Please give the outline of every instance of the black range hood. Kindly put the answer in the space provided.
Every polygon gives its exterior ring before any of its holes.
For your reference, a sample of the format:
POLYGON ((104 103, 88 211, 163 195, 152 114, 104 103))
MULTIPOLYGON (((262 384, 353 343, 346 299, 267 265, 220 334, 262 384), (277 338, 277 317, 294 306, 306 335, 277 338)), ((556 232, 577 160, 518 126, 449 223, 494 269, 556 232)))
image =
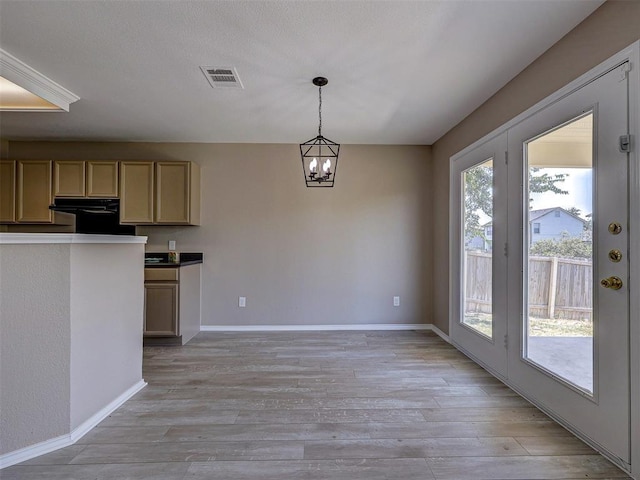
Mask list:
POLYGON ((54 204, 50 205, 49 209, 56 211, 75 214, 80 213, 94 214, 95 213, 101 214, 102 213, 119 213, 119 199, 91 198, 54 198, 54 204))
POLYGON ((53 204, 48 207, 55 211, 72 214, 76 215, 76 233, 93 234, 106 234, 135 235, 135 226, 131 225, 121 225, 119 222, 119 213, 120 203, 119 199, 95 198, 55 198, 53 204))

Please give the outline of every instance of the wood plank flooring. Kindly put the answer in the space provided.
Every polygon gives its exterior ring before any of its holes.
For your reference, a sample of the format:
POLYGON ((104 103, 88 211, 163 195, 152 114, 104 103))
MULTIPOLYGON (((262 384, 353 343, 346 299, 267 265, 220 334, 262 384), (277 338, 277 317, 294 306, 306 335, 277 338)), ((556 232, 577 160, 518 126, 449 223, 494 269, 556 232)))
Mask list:
POLYGON ((144 352, 144 379, 150 384, 74 445, 1 471, 1 480, 188 480, 316 480, 541 479, 613 479, 629 477, 431 332, 369 332, 241 333, 201 333, 183 347, 147 347, 144 352))

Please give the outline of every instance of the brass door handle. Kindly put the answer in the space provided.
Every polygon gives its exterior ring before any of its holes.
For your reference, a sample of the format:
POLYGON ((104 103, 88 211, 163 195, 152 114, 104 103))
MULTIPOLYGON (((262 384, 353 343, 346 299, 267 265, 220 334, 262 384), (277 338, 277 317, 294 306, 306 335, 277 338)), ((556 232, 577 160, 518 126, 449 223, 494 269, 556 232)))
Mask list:
POLYGON ((611 276, 611 277, 603 279, 600 281, 602 287, 611 289, 616 290, 618 290, 622 288, 623 284, 622 280, 619 277, 615 276, 611 276))

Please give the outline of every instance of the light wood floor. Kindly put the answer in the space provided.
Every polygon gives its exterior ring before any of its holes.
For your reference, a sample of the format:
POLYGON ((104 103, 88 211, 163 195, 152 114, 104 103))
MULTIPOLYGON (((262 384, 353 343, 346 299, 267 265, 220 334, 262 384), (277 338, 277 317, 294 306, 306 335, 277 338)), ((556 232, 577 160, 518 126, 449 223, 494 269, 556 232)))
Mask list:
POLYGON ((580 479, 629 478, 621 471, 430 332, 394 332, 222 333, 201 333, 185 347, 146 347, 143 374, 149 385, 73 446, 1 471, 1 480, 110 480, 137 479, 172 480, 289 480, 580 479))

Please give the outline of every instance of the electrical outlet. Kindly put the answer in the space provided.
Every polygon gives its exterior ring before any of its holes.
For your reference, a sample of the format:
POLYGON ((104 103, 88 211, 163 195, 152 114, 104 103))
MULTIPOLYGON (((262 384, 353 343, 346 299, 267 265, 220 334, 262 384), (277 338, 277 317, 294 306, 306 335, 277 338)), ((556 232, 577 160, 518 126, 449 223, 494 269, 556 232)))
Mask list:
POLYGON ((238 303, 239 307, 246 307, 246 297, 240 296, 239 299, 238 303))
POLYGON ((398 296, 394 296, 393 299, 393 306, 395 307, 399 307, 400 305, 400 297, 398 296))
POLYGON ((175 251, 176 249, 176 241, 174 240, 169 240, 168 243, 168 249, 171 251, 175 251))

